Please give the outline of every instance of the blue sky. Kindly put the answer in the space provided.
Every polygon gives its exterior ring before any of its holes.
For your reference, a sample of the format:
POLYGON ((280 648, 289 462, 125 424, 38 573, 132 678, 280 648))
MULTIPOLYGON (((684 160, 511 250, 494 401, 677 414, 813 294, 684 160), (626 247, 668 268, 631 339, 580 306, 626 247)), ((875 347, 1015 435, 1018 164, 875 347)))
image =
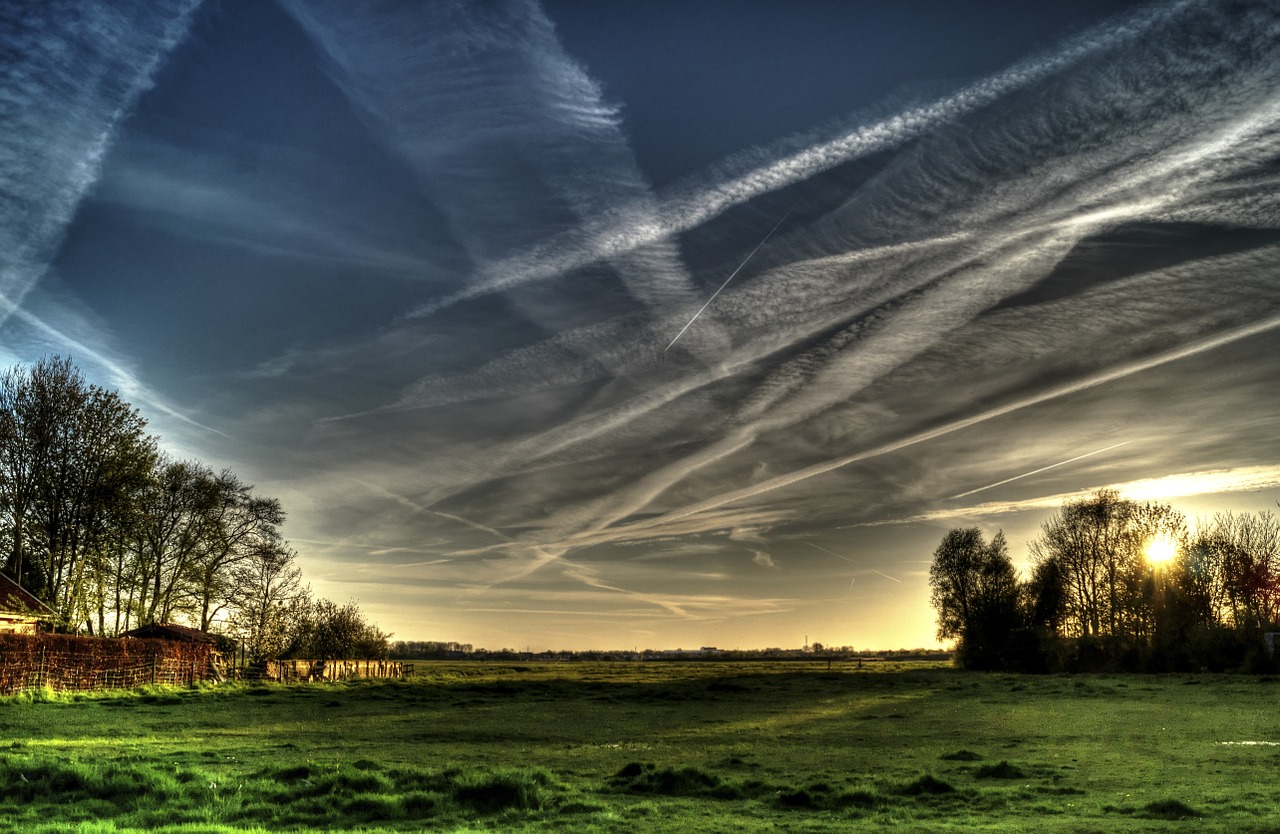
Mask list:
POLYGON ((859 3, 347 3, 340 0, 101 2, 19 3, 5 22, 0 156, 0 360, 10 364, 60 352, 141 408, 168 449, 237 471, 290 511, 285 529, 316 592, 360 606, 394 636, 525 648, 800 646, 804 639, 877 648, 933 644, 927 561, 948 527, 1004 528, 1019 562, 1042 520, 1066 499, 1106 485, 1196 514, 1273 508, 1280 495, 1277 371, 1280 341, 1279 10, 1267 2, 859 3))

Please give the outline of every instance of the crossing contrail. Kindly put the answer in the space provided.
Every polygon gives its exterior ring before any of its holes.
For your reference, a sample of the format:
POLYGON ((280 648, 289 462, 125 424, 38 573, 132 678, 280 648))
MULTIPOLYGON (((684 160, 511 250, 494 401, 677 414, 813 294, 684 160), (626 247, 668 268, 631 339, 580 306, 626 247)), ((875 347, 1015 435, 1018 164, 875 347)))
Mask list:
POLYGON ((670 349, 720 293, 770 238, 795 209, 793 205, 775 225, 729 276, 716 291, 664 349, 664 353, 670 349))
POLYGON ((1118 443, 1027 472, 1001 481, 951 496, 947 500, 959 499, 1027 477, 1037 474, 1099 454, 1126 445, 1133 441, 1124 441, 1118 443))
POLYGON ((856 560, 846 556, 836 553, 825 548, 807 541, 802 542, 825 553, 856 564, 856 560))

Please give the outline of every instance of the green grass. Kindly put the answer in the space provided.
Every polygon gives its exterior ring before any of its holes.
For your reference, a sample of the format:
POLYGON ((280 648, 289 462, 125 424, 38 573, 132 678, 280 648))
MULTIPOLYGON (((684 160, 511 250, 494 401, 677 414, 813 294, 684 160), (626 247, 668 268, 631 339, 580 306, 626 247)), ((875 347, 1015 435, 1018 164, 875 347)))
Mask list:
POLYGON ((110 833, 133 831, 544 831, 599 832, 708 830, 816 832, 900 830, 927 831, 1272 831, 1280 827, 1273 789, 1280 747, 1222 742, 1280 741, 1279 685, 1274 679, 1219 676, 1045 676, 980 675, 918 665, 828 671, 822 664, 499 664, 419 663, 415 680, 286 686, 255 684, 184 690, 154 688, 132 693, 69 695, 39 692, 0 701, 0 831, 110 833))

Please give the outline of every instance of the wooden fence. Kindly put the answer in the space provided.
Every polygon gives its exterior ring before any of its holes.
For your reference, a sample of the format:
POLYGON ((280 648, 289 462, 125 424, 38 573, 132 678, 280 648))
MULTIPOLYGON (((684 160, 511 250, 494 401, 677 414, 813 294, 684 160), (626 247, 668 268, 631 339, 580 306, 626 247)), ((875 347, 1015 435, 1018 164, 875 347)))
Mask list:
POLYGON ((269 661, 246 671, 246 678, 284 682, 349 680, 355 678, 401 678, 405 676, 404 664, 399 661, 379 660, 289 660, 269 661))
POLYGON ((148 684, 185 685, 208 679, 215 674, 211 661, 211 646, 207 644, 148 639, 116 639, 48 634, 32 635, 0 634, 0 694, 12 694, 28 690, 46 688, 56 691, 79 691, 132 688, 148 684))

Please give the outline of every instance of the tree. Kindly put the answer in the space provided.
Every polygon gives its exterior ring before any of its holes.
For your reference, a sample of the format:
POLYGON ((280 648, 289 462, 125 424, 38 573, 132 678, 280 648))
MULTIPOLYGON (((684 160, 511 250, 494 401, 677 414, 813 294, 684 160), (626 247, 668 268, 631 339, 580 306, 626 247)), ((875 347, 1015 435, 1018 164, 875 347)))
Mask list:
POLYGON ((1265 511, 1256 515, 1225 513, 1217 514, 1210 525, 1201 529, 1190 544, 1194 559, 1196 586, 1205 597, 1205 603, 1217 621, 1224 625, 1253 632, 1268 630, 1280 622, 1280 521, 1272 513, 1265 511))
POLYGON ((189 569, 189 589, 200 630, 208 630, 216 616, 235 603, 240 594, 239 583, 243 578, 238 566, 263 553, 273 553, 282 549, 278 527, 284 520, 284 513, 277 499, 254 496, 251 485, 244 484, 229 470, 224 470, 211 481, 212 499, 204 507, 204 539, 189 569))
POLYGON ((115 393, 87 383, 67 358, 42 359, 30 368, 12 368, 0 376, 0 507, 6 515, 9 540, 6 550, 8 571, 55 609, 68 624, 82 624, 92 630, 92 604, 97 583, 91 558, 96 555, 113 519, 131 499, 155 458, 155 441, 144 434, 145 420, 115 393))
POLYGON ((1128 640, 1150 638, 1154 627, 1155 603, 1152 593, 1152 566, 1143 559, 1147 543, 1161 534, 1183 542, 1186 537, 1185 518, 1168 506, 1122 499, 1116 491, 1103 489, 1088 498, 1068 503, 1042 526, 1042 536, 1031 544, 1034 567, 1046 577, 1055 576, 1061 583, 1061 626, 1068 636, 1128 640))
POLYGON ((1018 582, 1003 533, 998 531, 988 545, 979 528, 957 528, 949 531, 935 551, 930 571, 931 601, 938 613, 938 635, 940 639, 958 639, 957 656, 961 665, 967 668, 997 668, 1009 663, 1008 652, 1013 632, 1021 625, 1018 582))
POLYGON ((341 607, 329 600, 321 598, 315 601, 304 621, 304 628, 287 652, 290 656, 324 660, 350 658, 381 658, 386 656, 389 648, 388 641, 391 635, 384 633, 365 620, 356 602, 352 601, 341 607))
POLYGON ((120 633, 134 625, 181 620, 205 630, 227 626, 240 635, 257 658, 273 657, 302 646, 315 657, 384 657, 389 637, 364 619, 354 602, 340 607, 324 599, 313 603, 279 528, 286 516, 278 500, 259 496, 228 469, 217 473, 204 463, 161 456, 140 415, 116 393, 88 383, 68 359, 55 357, 0 372, 0 566, 60 614, 63 627, 104 635, 120 633))
POLYGON ((302 584, 301 571, 296 564, 296 554, 283 543, 264 543, 237 566, 235 585, 239 593, 228 620, 232 633, 240 638, 253 662, 278 658, 306 631, 306 621, 311 612, 309 590, 302 584))
POLYGON ((186 588, 198 560, 212 535, 210 524, 220 498, 215 476, 207 466, 195 461, 179 461, 163 458, 158 461, 141 499, 141 511, 136 544, 137 554, 137 598, 133 602, 139 624, 171 621, 180 610, 186 588))

